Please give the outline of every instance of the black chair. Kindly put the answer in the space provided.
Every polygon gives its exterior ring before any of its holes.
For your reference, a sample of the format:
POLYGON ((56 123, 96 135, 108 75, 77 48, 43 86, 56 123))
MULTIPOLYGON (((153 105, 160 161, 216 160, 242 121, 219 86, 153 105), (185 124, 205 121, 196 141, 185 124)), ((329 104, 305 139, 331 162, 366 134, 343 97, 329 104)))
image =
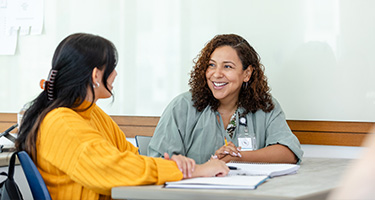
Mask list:
POLYGON ((20 162, 29 186, 33 197, 35 199, 51 200, 51 197, 48 190, 46 185, 40 173, 34 163, 30 157, 25 151, 20 151, 22 152, 18 152, 18 157, 20 162))

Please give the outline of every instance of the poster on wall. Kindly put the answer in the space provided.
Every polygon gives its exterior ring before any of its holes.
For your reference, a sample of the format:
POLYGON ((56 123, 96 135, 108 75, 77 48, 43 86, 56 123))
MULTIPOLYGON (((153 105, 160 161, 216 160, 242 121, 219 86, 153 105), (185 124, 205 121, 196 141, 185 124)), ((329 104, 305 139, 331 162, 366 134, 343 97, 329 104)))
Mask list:
POLYGON ((44 7, 43 0, 0 0, 0 55, 14 55, 16 51, 17 43, 18 36, 29 35, 34 35, 41 34, 43 29, 44 7))

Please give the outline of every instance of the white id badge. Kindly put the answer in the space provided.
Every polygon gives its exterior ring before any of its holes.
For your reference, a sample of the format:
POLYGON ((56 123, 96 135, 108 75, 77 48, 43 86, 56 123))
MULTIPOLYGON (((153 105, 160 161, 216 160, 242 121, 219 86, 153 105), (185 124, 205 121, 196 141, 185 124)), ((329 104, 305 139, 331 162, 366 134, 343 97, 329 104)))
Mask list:
POLYGON ((255 150, 254 146, 254 142, 252 138, 248 137, 244 138, 238 138, 238 143, 241 148, 241 151, 250 151, 255 150))

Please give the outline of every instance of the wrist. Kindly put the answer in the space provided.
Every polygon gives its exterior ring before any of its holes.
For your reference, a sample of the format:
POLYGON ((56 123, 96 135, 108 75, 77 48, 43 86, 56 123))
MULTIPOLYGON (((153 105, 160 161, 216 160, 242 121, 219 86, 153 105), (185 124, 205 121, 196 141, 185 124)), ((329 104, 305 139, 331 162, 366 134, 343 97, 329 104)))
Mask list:
POLYGON ((193 172, 192 173, 192 178, 196 177, 200 177, 204 176, 204 175, 202 171, 202 165, 195 165, 195 168, 193 172))
POLYGON ((229 161, 235 161, 233 162, 242 161, 242 158, 240 157, 231 157, 231 160, 229 161))

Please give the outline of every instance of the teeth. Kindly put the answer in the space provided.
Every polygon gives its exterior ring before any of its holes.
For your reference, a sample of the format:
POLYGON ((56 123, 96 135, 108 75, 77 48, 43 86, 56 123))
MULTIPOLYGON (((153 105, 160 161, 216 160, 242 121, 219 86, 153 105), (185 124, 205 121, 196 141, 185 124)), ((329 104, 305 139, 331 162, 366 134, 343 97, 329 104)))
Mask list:
POLYGON ((218 87, 222 86, 227 84, 228 83, 223 83, 213 82, 214 85, 218 87))

